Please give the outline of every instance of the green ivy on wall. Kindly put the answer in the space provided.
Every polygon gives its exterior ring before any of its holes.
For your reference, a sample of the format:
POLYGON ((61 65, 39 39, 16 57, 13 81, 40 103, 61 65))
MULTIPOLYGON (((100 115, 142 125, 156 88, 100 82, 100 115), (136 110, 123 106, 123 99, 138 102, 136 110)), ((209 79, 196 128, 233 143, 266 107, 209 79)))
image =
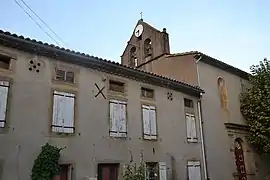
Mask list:
POLYGON ((40 153, 34 162, 34 164, 32 170, 31 179, 34 180, 53 180, 54 176, 58 174, 60 170, 60 167, 58 163, 60 156, 60 152, 62 149, 63 148, 58 148, 47 143, 44 145, 43 145, 40 153))

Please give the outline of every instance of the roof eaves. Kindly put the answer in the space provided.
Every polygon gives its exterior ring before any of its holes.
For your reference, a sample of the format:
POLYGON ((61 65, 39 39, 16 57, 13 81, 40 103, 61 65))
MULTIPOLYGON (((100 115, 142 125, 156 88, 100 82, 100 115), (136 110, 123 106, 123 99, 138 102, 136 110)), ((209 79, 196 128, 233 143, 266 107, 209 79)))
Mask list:
POLYGON ((208 64, 223 70, 231 73, 244 79, 248 80, 250 75, 249 73, 242 70, 226 63, 212 57, 202 53, 199 53, 204 57, 206 57, 201 60, 202 61, 208 64))
POLYGON ((33 53, 39 55, 56 59, 79 65, 81 65, 92 69, 96 69, 100 71, 118 75, 132 79, 140 81, 159 86, 165 87, 179 91, 197 96, 201 93, 204 93, 204 91, 198 87, 192 86, 188 84, 171 79, 151 73, 128 67, 115 62, 88 55, 83 53, 72 51, 68 49, 63 48, 38 41, 33 39, 27 38, 6 32, 0 30, 0 44, 10 47, 18 49, 22 51, 33 53))
POLYGON ((199 56, 197 55, 202 55, 204 58, 201 59, 201 61, 206 63, 215 67, 231 73, 240 77, 244 79, 248 80, 250 75, 249 73, 242 70, 233 66, 223 62, 217 59, 205 54, 198 51, 188 51, 190 52, 176 53, 172 54, 166 57, 186 56, 189 55, 199 56))

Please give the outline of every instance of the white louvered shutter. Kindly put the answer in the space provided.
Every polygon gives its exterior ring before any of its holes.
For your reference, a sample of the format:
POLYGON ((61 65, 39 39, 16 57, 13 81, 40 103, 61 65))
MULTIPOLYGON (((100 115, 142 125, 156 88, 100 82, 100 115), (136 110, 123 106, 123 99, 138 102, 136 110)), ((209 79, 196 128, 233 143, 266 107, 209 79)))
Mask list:
POLYGON ((195 116, 193 115, 190 116, 191 126, 191 138, 194 140, 196 140, 197 137, 196 128, 195 116))
POLYGON ((75 98, 74 94, 68 93, 64 93, 65 96, 61 105, 63 106, 61 110, 61 113, 63 117, 63 132, 66 133, 74 133, 74 112, 75 98))
POLYGON ((5 81, 0 81, 0 127, 4 127, 5 126, 6 116, 7 106, 8 94, 9 86, 9 82, 5 81))
POLYGON ((194 170, 195 172, 195 180, 201 180, 201 171, 200 166, 195 166, 194 170))
POLYGON ((167 169, 166 162, 159 162, 159 180, 167 180, 167 169))
POLYGON ((191 139, 192 135, 191 122, 190 115, 188 114, 186 114, 186 124, 187 138, 190 139, 191 139))
POLYGON ((117 134, 118 129, 117 126, 118 112, 117 114, 118 109, 118 105, 117 102, 113 101, 111 101, 110 104, 110 136, 116 136, 117 134))
POLYGON ((126 137, 127 133, 127 128, 126 113, 126 103, 124 102, 118 102, 120 103, 119 106, 119 111, 120 109, 119 116, 120 114, 119 119, 119 126, 118 128, 119 132, 119 136, 122 137, 126 137))
POLYGON ((201 176, 200 163, 199 161, 189 161, 188 164, 188 172, 189 180, 201 180, 201 176))
POLYGON ((151 139, 156 139, 157 137, 157 130, 156 115, 156 110, 154 106, 150 106, 149 109, 149 117, 150 127, 151 139))
POLYGON ((149 106, 142 105, 144 106, 142 106, 143 116, 143 129, 144 139, 151 139, 151 133, 150 126, 149 111, 149 106))
POLYGON ((54 91, 53 102, 54 100, 53 105, 53 112, 52 127, 52 131, 55 132, 62 132, 62 127, 61 129, 62 123, 62 119, 61 108, 61 104, 63 100, 63 96, 59 93, 60 92, 54 91))
POLYGON ((195 177, 195 170, 194 166, 189 166, 188 169, 188 180, 196 180, 195 177))

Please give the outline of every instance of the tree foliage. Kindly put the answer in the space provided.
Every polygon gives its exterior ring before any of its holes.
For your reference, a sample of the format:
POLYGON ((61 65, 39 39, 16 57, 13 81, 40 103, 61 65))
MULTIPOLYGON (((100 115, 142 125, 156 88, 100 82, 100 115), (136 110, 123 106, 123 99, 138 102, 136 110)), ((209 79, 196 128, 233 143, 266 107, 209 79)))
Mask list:
POLYGON ((263 59, 265 60, 259 62, 259 65, 255 65, 251 66, 251 74, 250 79, 251 87, 249 88, 241 94, 241 111, 244 117, 247 121, 250 127, 250 134, 248 140, 255 148, 259 153, 264 154, 270 154, 270 63, 267 59, 263 59))
POLYGON ((40 153, 34 163, 32 170, 31 179, 34 180, 52 180, 57 173, 59 173, 60 168, 58 163, 60 156, 60 151, 63 149, 58 148, 47 143, 44 145, 43 145, 40 153))
POLYGON ((138 166, 137 165, 136 163, 132 163, 132 162, 126 166, 125 169, 123 177, 123 180, 145 180, 145 166, 143 162, 140 162, 138 166))

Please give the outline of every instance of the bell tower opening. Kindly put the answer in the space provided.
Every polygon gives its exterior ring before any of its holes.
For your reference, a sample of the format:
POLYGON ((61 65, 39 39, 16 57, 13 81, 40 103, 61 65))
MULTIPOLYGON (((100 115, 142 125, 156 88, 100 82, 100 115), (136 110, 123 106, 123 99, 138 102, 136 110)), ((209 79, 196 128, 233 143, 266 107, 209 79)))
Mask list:
POLYGON ((129 66, 134 67, 138 66, 138 61, 136 53, 136 47, 132 47, 130 50, 129 65, 129 66))
POLYGON ((152 56, 152 43, 150 39, 151 38, 147 38, 144 42, 144 58, 151 56, 152 56))

